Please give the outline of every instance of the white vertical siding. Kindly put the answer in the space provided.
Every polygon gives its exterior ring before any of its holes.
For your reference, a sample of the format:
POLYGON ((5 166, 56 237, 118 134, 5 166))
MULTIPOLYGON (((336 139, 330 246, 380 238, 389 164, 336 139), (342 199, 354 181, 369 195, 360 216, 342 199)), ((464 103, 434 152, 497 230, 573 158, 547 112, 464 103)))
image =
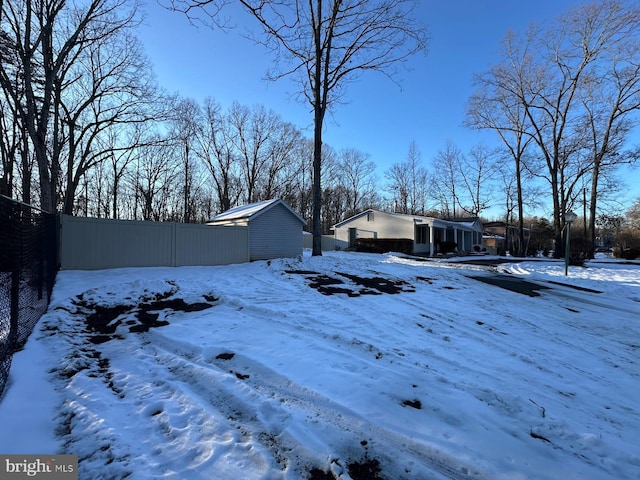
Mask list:
POLYGON ((197 265, 222 265, 246 262, 248 258, 248 227, 232 226, 216 226, 193 224, 176 224, 175 262, 176 266, 197 265))
POLYGON ((62 215, 60 241, 60 260, 62 269, 99 269, 129 267, 203 265, 215 265, 248 262, 248 227, 229 227, 161 222, 84 218, 62 215))
POLYGON ((250 256, 250 261, 284 257, 295 257, 302 254, 303 246, 303 226, 300 220, 295 217, 283 204, 276 204, 271 208, 249 220, 250 256))
POLYGON ((61 269, 94 269, 117 268, 121 266, 148 266, 169 265, 173 263, 172 241, 173 231, 170 223, 132 221, 84 218, 61 215, 60 255, 61 269))

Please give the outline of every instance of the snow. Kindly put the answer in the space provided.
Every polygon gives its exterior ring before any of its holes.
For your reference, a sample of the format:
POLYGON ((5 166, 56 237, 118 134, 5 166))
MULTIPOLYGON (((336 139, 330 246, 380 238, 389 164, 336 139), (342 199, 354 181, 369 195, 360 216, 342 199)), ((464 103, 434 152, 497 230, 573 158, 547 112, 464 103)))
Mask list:
POLYGON ((59 272, 50 306, 23 350, 15 355, 8 386, 0 405, 0 453, 63 453, 79 455, 79 478, 300 479, 319 478, 319 471, 331 472, 327 478, 444 479, 587 479, 640 478, 640 362, 640 264, 591 260, 585 268, 571 266, 565 278, 563 262, 544 260, 504 263, 495 268, 465 263, 424 261, 395 254, 380 255, 336 252, 312 258, 307 251, 302 258, 213 267, 149 268, 59 272), (141 303, 177 299, 204 308, 186 312, 161 303, 148 313, 169 324, 139 330, 141 303), (109 333, 100 335, 87 326, 91 313, 124 304, 109 333), (523 280, 537 284, 531 296, 477 280, 494 278, 507 284, 523 280), (368 477, 358 476, 357 464, 375 465, 379 472, 368 477), (379 290, 355 282, 373 278, 385 279, 379 290), (325 296, 321 289, 333 287, 345 292, 325 296))
POLYGON ((278 199, 270 199, 272 200, 267 200, 239 206, 233 208, 214 217, 211 222, 227 220, 234 220, 247 218, 258 213, 278 201, 278 199))

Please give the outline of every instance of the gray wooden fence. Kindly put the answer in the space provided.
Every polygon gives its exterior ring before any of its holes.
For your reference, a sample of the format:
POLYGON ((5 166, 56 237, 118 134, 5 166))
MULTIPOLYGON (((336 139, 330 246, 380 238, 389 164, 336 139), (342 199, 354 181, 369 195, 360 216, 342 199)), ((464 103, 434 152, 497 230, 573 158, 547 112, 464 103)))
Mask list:
POLYGON ((249 261, 249 227, 199 225, 195 224, 86 218, 61 215, 60 259, 61 269, 79 269, 86 270, 129 267, 208 265, 222 265, 249 261))

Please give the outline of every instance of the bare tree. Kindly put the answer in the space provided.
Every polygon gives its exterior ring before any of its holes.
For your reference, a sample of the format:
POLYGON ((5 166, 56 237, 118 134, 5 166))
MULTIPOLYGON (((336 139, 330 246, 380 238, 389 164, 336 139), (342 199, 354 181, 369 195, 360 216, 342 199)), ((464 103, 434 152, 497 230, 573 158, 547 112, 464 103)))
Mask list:
MULTIPOLYGON (((321 195, 322 136, 325 114, 342 96, 348 83, 357 79, 366 71, 379 71, 394 77, 396 67, 413 54, 426 48, 426 33, 417 23, 416 0, 312 0, 307 2, 299 0, 284 1, 274 0, 240 0, 240 4, 261 26, 264 34, 254 39, 273 51, 276 57, 275 68, 269 75, 272 80, 292 75, 300 82, 300 91, 314 111, 313 217, 313 255, 321 255, 321 195)), ((220 13, 229 0, 172 0, 173 7, 192 16, 202 7, 219 26, 224 20, 220 13)))
POLYGON ((62 186, 63 213, 71 213, 79 180, 90 170, 103 161, 137 147, 141 137, 128 134, 127 130, 131 127, 162 118, 162 104, 159 99, 148 62, 142 53, 140 43, 129 31, 132 25, 126 23, 96 44, 91 45, 81 51, 73 62, 63 72, 63 79, 73 78, 60 84, 60 91, 56 93, 57 98, 53 139, 55 147, 50 155, 52 163, 57 165, 65 180, 62 186))
POLYGON ((239 157, 234 150, 231 138, 232 133, 229 123, 228 116, 223 113, 219 104, 213 98, 207 98, 204 103, 203 110, 203 121, 199 133, 199 146, 197 152, 213 179, 217 201, 216 214, 228 210, 237 202, 241 194, 239 157))
MULTIPOLYGON (((636 5, 628 6, 618 0, 606 1, 583 5, 569 11, 546 29, 531 28, 522 39, 510 34, 504 44, 504 61, 494 69, 500 93, 508 97, 509 105, 517 103, 522 107, 526 122, 526 132, 534 141, 542 159, 544 168, 536 172, 549 184, 553 206, 557 253, 561 255, 563 244, 561 240, 564 225, 564 214, 573 207, 580 192, 584 177, 589 174, 597 183, 602 162, 613 159, 618 142, 624 137, 624 120, 628 113, 638 108, 636 90, 638 60, 636 55, 640 23, 640 11, 636 5), (611 110, 619 93, 625 102, 611 110), (608 120, 613 120, 610 129, 608 120), (593 122, 584 120, 592 117, 593 122), (615 141, 610 135, 617 135, 615 141)), ((595 210, 598 188, 596 184, 592 192, 592 206, 595 210)), ((514 131, 521 126, 518 116, 514 131)))
POLYGON ((65 145, 56 129, 62 126, 58 120, 63 118, 61 95, 71 85, 80 79, 69 74, 74 70, 70 66, 78 63, 87 49, 94 48, 120 30, 131 24, 136 16, 136 5, 126 0, 92 0, 83 4, 71 3, 64 0, 16 0, 0 3, 2 20, 4 25, 3 36, 11 41, 3 41, 3 47, 11 48, 16 63, 0 62, 0 86, 15 112, 15 116, 27 133, 32 146, 38 169, 40 182, 41 208, 52 212, 57 209, 58 189, 61 179, 59 152, 65 145))
POLYGON ((426 211, 428 183, 428 172, 421 159, 421 154, 414 140, 410 144, 406 160, 392 165, 385 175, 389 182, 389 188, 393 197, 394 210, 400 213, 415 214, 419 214, 424 215, 426 211))
MULTIPOLYGON (((505 73, 504 67, 499 66, 491 69, 486 73, 475 78, 479 88, 471 97, 467 106, 466 125, 472 128, 481 129, 489 129, 496 132, 513 162, 513 172, 515 180, 515 203, 511 201, 511 188, 504 194, 507 200, 505 204, 507 223, 512 216, 512 208, 518 208, 518 219, 519 245, 524 245, 524 219, 523 178, 525 153, 534 139, 528 131, 528 123, 526 111, 520 100, 518 85, 511 83, 514 77, 505 73)), ((512 37, 510 33, 505 37, 505 42, 509 42, 512 37)), ((512 185, 510 180, 505 183, 505 187, 512 185)), ((520 74, 514 78, 523 78, 520 74)))
POLYGON ((260 183, 261 191, 260 196, 265 199, 269 199, 284 196, 290 190, 292 182, 301 166, 297 163, 295 155, 296 149, 302 139, 302 135, 299 129, 292 124, 279 119, 272 133, 269 141, 267 162, 265 166, 266 175, 260 183))
POLYGON ((158 221, 170 218, 176 219, 179 215, 171 205, 173 198, 172 194, 174 183, 180 179, 179 164, 173 153, 170 142, 163 142, 159 139, 151 146, 141 149, 135 165, 135 169, 130 172, 130 181, 135 189, 136 199, 134 218, 138 218, 138 214, 143 220, 153 220, 158 221))
POLYGON ((445 216, 452 217, 456 217, 459 211, 460 204, 459 191, 460 183, 461 179, 459 174, 463 157, 462 152, 455 146, 451 140, 447 140, 444 149, 438 151, 435 157, 432 161, 432 172, 430 190, 432 194, 439 202, 441 206, 441 211, 445 216))
MULTIPOLYGON (((0 96, 0 157, 2 170, 0 174, 0 194, 7 196, 13 196, 15 171, 17 167, 16 160, 23 144, 24 135, 19 127, 19 123, 15 121, 13 114, 8 103, 0 96)), ((28 155, 27 151, 23 152, 28 155)), ((29 199, 27 196, 27 203, 29 199)))
POLYGON ((632 205, 626 212, 626 220, 631 229, 635 230, 637 238, 640 244, 640 197, 638 197, 632 205))
MULTIPOLYGON (((585 114, 584 116, 585 128, 589 135, 588 149, 592 156, 592 163, 589 206, 588 239, 593 253, 596 240, 596 218, 598 202, 602 189, 600 184, 604 172, 609 170, 622 163, 629 161, 629 156, 622 154, 625 143, 631 131, 638 123, 637 116, 630 115, 640 108, 640 43, 637 36, 626 35, 610 49, 605 52, 606 59, 589 73, 580 95, 585 114)), ((640 26, 640 9, 631 20, 640 26)), ((640 36, 640 29, 635 33, 640 36)))
POLYGON ((469 206, 461 205, 462 210, 468 214, 475 217, 479 216, 481 212, 491 207, 492 196, 491 187, 491 183, 495 174, 495 169, 494 152, 491 152, 486 146, 480 145, 475 145, 468 154, 462 158, 462 163, 459 173, 463 186, 467 193, 466 197, 470 202, 469 206))
POLYGON ((259 200, 259 182, 269 160, 269 143, 280 120, 278 116, 272 111, 267 110, 264 106, 256 105, 252 109, 234 102, 229 113, 229 123, 232 130, 231 139, 242 161, 244 182, 247 202, 254 202, 259 200))
POLYGON ((193 199, 196 164, 195 160, 196 156, 193 152, 199 128, 201 111, 199 105, 193 99, 183 98, 177 98, 173 109, 174 113, 170 122, 172 127, 169 134, 171 138, 178 150, 177 156, 180 160, 182 177, 181 183, 182 189, 182 211, 181 220, 186 223, 192 222, 195 215, 193 208, 193 199))
POLYGON ((295 149, 295 153, 296 174, 292 182, 293 189, 281 197, 290 205, 311 225, 313 207, 312 190, 313 180, 312 176, 313 166, 313 142, 308 139, 302 139, 295 149))
POLYGON ((108 133, 108 140, 110 145, 107 149, 108 153, 105 163, 106 167, 109 171, 109 197, 111 215, 113 219, 121 218, 120 196, 123 182, 126 174, 133 163, 142 150, 153 144, 157 141, 147 127, 147 124, 137 124, 132 124, 126 125, 124 129, 110 129, 108 133), (122 148, 124 144, 128 148, 122 148))
POLYGON ((343 210, 343 216, 346 218, 356 214, 360 210, 365 207, 367 203, 371 204, 375 196, 375 178, 374 173, 376 165, 366 153, 350 148, 339 151, 339 157, 337 169, 340 183, 345 195, 345 204, 343 210))
POLYGON ((391 165, 391 167, 385 172, 385 176, 389 183, 388 188, 393 198, 393 212, 400 213, 406 214, 410 213, 409 194, 411 180, 409 170, 405 166, 405 162, 398 162, 391 165))

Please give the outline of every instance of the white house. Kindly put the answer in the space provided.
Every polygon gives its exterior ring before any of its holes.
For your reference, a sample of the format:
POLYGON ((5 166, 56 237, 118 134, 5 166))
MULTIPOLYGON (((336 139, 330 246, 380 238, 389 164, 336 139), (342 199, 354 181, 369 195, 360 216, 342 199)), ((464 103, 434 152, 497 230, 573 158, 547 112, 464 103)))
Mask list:
POLYGON ((405 214, 389 213, 368 209, 333 226, 336 244, 346 248, 354 247, 357 238, 408 239, 413 240, 413 253, 418 254, 427 254, 432 256, 440 252, 439 247, 441 242, 452 242, 456 244, 459 252, 474 252, 474 246, 482 246, 483 225, 477 218, 446 220, 439 218, 405 214))
POLYGON ((233 208, 216 216, 206 224, 211 225, 220 225, 245 226, 249 228, 249 257, 251 261, 262 260, 284 257, 295 257, 301 255, 303 250, 303 228, 306 224, 305 220, 294 211, 282 199, 273 199, 233 208))

